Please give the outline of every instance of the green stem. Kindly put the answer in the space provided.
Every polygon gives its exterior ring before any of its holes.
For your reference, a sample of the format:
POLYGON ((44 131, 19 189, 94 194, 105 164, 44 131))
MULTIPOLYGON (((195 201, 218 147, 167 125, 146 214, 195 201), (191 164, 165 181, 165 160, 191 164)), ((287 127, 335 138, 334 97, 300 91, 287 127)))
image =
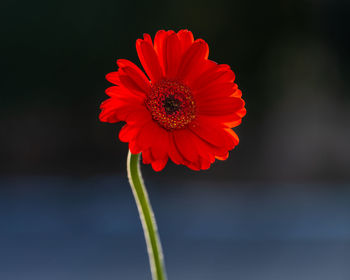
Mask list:
POLYGON ((157 229, 156 223, 152 209, 144 183, 141 174, 139 160, 140 154, 133 154, 129 151, 127 162, 127 167, 129 182, 131 186, 134 197, 135 198, 143 229, 147 246, 150 264, 152 275, 152 280, 166 280, 165 267, 164 265, 162 249, 157 229))

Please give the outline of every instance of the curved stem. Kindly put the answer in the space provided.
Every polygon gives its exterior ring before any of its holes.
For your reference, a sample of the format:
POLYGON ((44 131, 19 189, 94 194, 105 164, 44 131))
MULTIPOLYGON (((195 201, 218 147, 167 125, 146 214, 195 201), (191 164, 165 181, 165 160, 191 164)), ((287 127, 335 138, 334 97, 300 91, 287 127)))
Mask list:
POLYGON ((129 150, 127 162, 127 167, 129 182, 131 186, 134 197, 136 202, 142 225, 146 241, 150 264, 152 275, 153 280, 166 280, 165 267, 164 265, 162 249, 157 229, 156 223, 152 209, 144 183, 141 174, 139 160, 140 154, 133 155, 129 150))

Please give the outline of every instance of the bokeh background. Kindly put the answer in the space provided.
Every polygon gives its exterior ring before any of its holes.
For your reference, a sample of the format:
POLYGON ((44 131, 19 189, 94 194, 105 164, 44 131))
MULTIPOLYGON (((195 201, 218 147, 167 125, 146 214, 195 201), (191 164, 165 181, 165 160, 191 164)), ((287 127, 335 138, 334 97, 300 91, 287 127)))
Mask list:
POLYGON ((168 164, 164 171, 155 174, 148 165, 142 167, 159 224, 170 279, 225 279, 350 280, 350 35, 350 2, 345 0, 199 1, 172 0, 130 1, 46 1, 2 0, 0 11, 1 49, 0 172, 0 280, 151 279, 143 237, 132 195, 127 182, 125 168, 127 145, 116 138, 122 124, 105 124, 98 121, 99 105, 105 98, 104 89, 109 86, 104 74, 116 70, 115 60, 124 57, 138 63, 134 42, 145 32, 153 36, 158 29, 188 29, 209 43, 211 60, 232 65, 249 111, 237 131, 241 141, 226 162, 217 162, 208 171, 194 172, 184 167, 168 164))

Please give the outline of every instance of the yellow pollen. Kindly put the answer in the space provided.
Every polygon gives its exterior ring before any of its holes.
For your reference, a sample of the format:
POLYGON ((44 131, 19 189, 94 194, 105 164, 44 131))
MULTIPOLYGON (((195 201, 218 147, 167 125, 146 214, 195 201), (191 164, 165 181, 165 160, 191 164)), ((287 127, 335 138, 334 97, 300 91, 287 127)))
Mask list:
POLYGON ((180 129, 183 128, 192 122, 196 116, 196 106, 190 89, 185 85, 177 81, 163 79, 153 85, 150 93, 145 102, 146 106, 151 113, 153 119, 159 123, 163 127, 168 130, 180 129))

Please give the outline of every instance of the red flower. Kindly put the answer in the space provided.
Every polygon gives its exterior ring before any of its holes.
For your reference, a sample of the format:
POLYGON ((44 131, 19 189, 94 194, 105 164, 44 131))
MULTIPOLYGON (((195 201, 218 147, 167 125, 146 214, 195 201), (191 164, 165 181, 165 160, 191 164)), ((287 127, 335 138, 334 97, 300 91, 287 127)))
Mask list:
POLYGON ((235 75, 228 65, 218 64, 208 59, 209 50, 206 42, 201 39, 194 40, 191 32, 187 30, 181 30, 177 32, 160 30, 156 34, 153 42, 149 34, 144 34, 144 39, 136 40, 136 47, 139 58, 147 76, 133 63, 124 59, 117 60, 118 71, 107 74, 106 79, 116 85, 107 89, 105 93, 111 97, 101 104, 100 121, 112 123, 122 121, 126 122, 120 132, 119 137, 121 141, 128 142, 131 153, 136 154, 142 152, 143 163, 151 165, 156 172, 163 169, 169 158, 176 164, 183 164, 194 170, 208 169, 215 159, 223 160, 228 157, 228 151, 232 150, 239 142, 238 137, 231 128, 239 125, 246 112, 244 102, 241 98, 242 93, 234 82, 235 75))

